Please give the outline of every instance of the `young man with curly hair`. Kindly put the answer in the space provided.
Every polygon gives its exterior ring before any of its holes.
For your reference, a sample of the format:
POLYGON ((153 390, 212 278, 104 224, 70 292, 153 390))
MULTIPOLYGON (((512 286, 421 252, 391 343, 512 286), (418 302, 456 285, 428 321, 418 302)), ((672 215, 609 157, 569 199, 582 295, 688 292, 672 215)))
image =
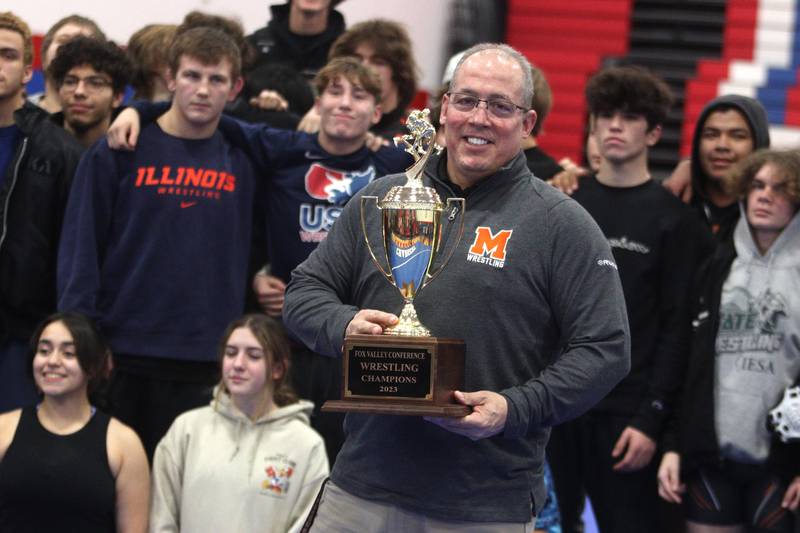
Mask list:
POLYGON ((585 493, 589 496, 602 532, 654 531, 657 499, 654 480, 657 461, 653 459, 666 416, 673 407, 683 373, 689 318, 687 290, 696 264, 694 241, 702 230, 699 217, 652 179, 648 169, 648 150, 660 140, 661 126, 673 101, 667 84, 642 68, 630 66, 605 69, 590 79, 585 92, 593 119, 593 133, 603 159, 597 173, 584 179, 573 198, 589 212, 601 228, 612 249, 621 277, 631 331, 631 372, 587 414, 554 429, 548 450, 566 533, 575 531, 585 493))
POLYGON ((50 113, 55 113, 61 110, 61 106, 56 87, 48 75, 48 69, 50 64, 55 57, 60 46, 67 43, 70 39, 81 35, 94 38, 103 41, 107 40, 106 36, 99 26, 94 20, 79 14, 71 14, 60 19, 50 27, 42 39, 41 48, 41 58, 42 70, 45 77, 45 86, 42 92, 28 95, 28 100, 50 113))
POLYGON ((130 79, 131 64, 123 51, 113 43, 78 35, 59 48, 59 53, 48 66, 48 74, 57 89, 61 105, 62 111, 53 115, 54 120, 62 123, 64 128, 86 147, 90 146, 104 135, 110 125, 112 117, 122 102, 126 85, 130 79))

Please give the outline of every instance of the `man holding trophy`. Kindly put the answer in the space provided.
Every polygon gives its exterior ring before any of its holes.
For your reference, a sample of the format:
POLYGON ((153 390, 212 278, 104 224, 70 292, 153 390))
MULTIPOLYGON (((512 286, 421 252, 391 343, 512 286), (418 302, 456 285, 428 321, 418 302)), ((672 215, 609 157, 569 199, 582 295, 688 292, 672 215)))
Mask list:
MULTIPOLYGON (((576 203, 530 174, 519 141, 529 135, 537 116, 529 107, 533 94, 530 66, 523 56, 507 45, 479 45, 466 51, 455 72, 450 92, 444 97, 441 115, 448 149, 440 156, 426 156, 404 174, 376 180, 361 192, 383 199, 376 209, 357 197, 346 206, 326 240, 293 272, 284 307, 285 324, 316 352, 338 358, 345 346, 345 365, 365 353, 397 361, 364 363, 362 367, 391 371, 416 368, 416 360, 438 350, 433 338, 426 350, 396 348, 388 339, 413 300, 413 313, 439 342, 463 344, 463 385, 449 394, 451 401, 462 406, 463 413, 419 417, 414 409, 385 416, 385 410, 350 410, 345 421, 346 439, 313 520, 312 531, 446 531, 533 531, 533 515, 544 502, 543 472, 544 448, 551 426, 579 415, 605 395, 629 370, 629 336, 624 301, 613 255, 598 227, 576 203), (424 276, 410 282, 395 272, 407 263, 389 258, 393 255, 417 257, 417 246, 405 247, 405 235, 411 243, 428 244, 424 276), (409 208, 432 190, 437 196, 426 212, 409 208), (353 348, 353 339, 376 348, 353 348), (395 193, 407 181, 405 193, 395 193), (393 201, 403 195, 406 203, 393 201)), ((433 136, 421 126, 412 146, 429 143, 433 136)), ((400 383, 420 376, 400 373, 390 376, 400 383)), ((430 368, 446 366, 434 358, 430 368)))

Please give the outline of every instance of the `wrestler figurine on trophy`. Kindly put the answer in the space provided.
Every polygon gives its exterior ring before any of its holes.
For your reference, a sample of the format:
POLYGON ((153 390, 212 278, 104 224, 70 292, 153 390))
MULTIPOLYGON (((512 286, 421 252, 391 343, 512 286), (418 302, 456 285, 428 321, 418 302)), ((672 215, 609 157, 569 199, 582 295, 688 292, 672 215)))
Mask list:
POLYGON ((406 185, 392 187, 381 200, 374 196, 362 196, 361 201, 361 226, 367 248, 376 267, 400 292, 405 302, 398 323, 386 329, 382 335, 350 335, 345 338, 343 354, 343 373, 342 400, 327 401, 323 406, 324 411, 345 411, 381 414, 460 417, 470 413, 469 407, 456 403, 453 392, 463 388, 465 347, 463 341, 432 337, 429 330, 420 322, 413 304, 415 296, 441 272, 451 257, 463 234, 465 202, 463 198, 450 198, 443 204, 434 188, 424 186, 421 177, 426 163, 435 148, 435 130, 428 120, 428 109, 412 112, 407 121, 408 134, 397 140, 416 161, 406 172, 406 185), (462 212, 457 237, 437 270, 431 270, 435 260, 440 254, 441 232, 441 215, 444 209, 457 202, 462 212), (367 229, 365 214, 372 201, 380 209, 384 257, 379 261, 367 229))

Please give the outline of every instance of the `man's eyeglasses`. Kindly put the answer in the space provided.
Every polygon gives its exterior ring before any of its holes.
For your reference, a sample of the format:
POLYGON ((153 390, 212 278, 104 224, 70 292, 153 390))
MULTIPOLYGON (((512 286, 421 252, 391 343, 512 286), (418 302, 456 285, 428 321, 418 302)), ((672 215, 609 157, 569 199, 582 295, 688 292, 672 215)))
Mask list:
POLYGON ((111 81, 101 76, 90 76, 82 78, 76 76, 68 75, 63 78, 61 87, 68 91, 73 91, 77 89, 78 85, 82 82, 84 83, 84 90, 88 92, 98 92, 112 85, 111 81))
POLYGON ((482 101, 484 102, 489 113, 496 118, 503 119, 512 117, 518 109, 526 113, 529 109, 519 106, 507 99, 503 98, 496 98, 482 99, 470 94, 454 92, 448 92, 450 104, 458 111, 467 113, 472 111, 478 107, 482 101))

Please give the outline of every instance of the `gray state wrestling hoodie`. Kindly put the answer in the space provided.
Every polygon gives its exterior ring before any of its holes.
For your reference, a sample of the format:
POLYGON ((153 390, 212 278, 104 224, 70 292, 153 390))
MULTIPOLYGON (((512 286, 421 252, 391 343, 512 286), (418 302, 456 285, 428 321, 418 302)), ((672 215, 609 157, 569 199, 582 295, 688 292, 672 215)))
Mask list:
POLYGON ((766 462, 770 447, 770 436, 766 422, 768 411, 780 401, 785 388, 794 384, 800 373, 800 215, 796 215, 763 256, 757 248, 743 212, 734 231, 734 243, 737 255, 723 288, 720 304, 720 321, 716 339, 715 407, 718 440, 722 455, 733 460, 749 463, 766 462))

